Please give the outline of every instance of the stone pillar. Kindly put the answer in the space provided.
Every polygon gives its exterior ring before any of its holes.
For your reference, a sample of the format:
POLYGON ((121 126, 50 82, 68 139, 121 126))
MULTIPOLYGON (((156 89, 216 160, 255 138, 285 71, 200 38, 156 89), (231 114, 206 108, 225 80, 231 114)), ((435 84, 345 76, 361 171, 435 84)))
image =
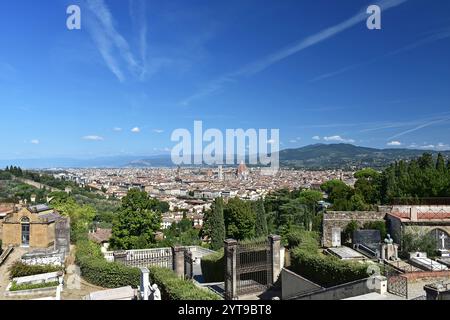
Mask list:
POLYGON ((417 221, 417 207, 415 206, 411 206, 410 213, 410 220, 413 221, 417 221))
POLYGON ((385 260, 386 258, 386 244, 380 244, 380 258, 381 260, 385 260))
POLYGON ((276 282, 281 272, 280 264, 281 264, 280 258, 281 240, 281 236, 277 235, 270 235, 269 238, 270 245, 270 249, 272 261, 272 284, 276 282))
POLYGON ((181 278, 183 278, 185 273, 184 268, 184 251, 187 250, 183 247, 172 247, 173 271, 174 270, 177 275, 181 278))
POLYGON ((194 263, 193 254, 191 251, 187 250, 184 253, 184 267, 185 277, 188 279, 192 279, 193 277, 193 273, 194 263))
POLYGON ((224 257, 225 265, 225 300, 232 300, 237 298, 237 282, 236 261, 237 241, 233 239, 226 239, 224 242, 224 251, 225 259, 224 257))
POLYGON ((149 300, 150 292, 150 287, 149 272, 148 268, 147 268, 143 267, 145 268, 140 268, 141 273, 140 286, 139 290, 140 292, 140 298, 143 300, 149 300))
POLYGON ((394 248, 394 259, 397 260, 398 260, 398 244, 393 244, 394 248))
POLYGON ((382 295, 386 294, 387 290, 387 278, 383 276, 379 275, 374 277, 375 279, 375 291, 378 293, 382 295))

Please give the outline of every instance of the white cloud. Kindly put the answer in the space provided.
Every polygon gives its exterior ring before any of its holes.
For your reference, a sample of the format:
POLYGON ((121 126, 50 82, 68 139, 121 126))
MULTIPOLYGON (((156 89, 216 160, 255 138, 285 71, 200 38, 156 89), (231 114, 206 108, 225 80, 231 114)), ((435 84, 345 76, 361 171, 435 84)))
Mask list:
POLYGON ((36 144, 34 145, 40 144, 40 141, 38 139, 34 139, 29 142, 32 144, 36 144))
POLYGON ((92 141, 103 141, 104 139, 103 137, 95 135, 89 135, 82 137, 82 139, 92 141))
POLYGON ((162 133, 165 131, 161 129, 153 129, 153 132, 158 133, 162 133))
POLYGON ((389 146, 399 146, 403 144, 399 141, 391 141, 386 144, 389 146))
POLYGON ((323 140, 327 141, 336 142, 353 143, 356 141, 352 139, 348 139, 342 138, 342 137, 338 135, 333 135, 335 136, 328 136, 323 138, 323 140))
POLYGON ((131 132, 136 133, 138 133, 142 130, 138 127, 135 127, 131 129, 131 132))
POLYGON ((114 131, 118 132, 122 131, 122 128, 118 127, 114 127, 113 130, 114 131))
POLYGON ((270 139, 266 142, 269 144, 274 144, 275 142, 275 140, 274 139, 270 139))
POLYGON ((293 139, 288 142, 292 143, 297 143, 297 140, 293 139))
POLYGON ((113 74, 117 77, 119 81, 123 82, 125 79, 124 73, 121 67, 121 63, 126 65, 131 72, 136 72, 140 67, 136 61, 125 38, 115 29, 115 22, 111 13, 108 7, 103 0, 87 0, 87 6, 91 13, 95 16, 95 20, 87 19, 88 30, 90 33, 96 45, 106 64, 113 74), (121 60, 115 57, 116 53, 120 54, 121 60))
POLYGON ((311 138, 314 140, 320 140, 321 139, 320 136, 316 136, 318 135, 314 136, 311 138))

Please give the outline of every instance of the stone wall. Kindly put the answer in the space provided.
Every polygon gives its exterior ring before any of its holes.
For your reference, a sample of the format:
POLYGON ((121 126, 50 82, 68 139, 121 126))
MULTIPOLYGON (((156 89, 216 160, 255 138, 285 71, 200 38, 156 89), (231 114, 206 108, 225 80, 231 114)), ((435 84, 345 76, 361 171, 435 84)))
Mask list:
POLYGON ((301 276, 287 269, 283 268, 281 274, 282 298, 282 300, 285 300, 295 296, 311 293, 325 289, 317 284, 308 280, 301 276))
POLYGON ((379 276, 375 277, 358 280, 326 289, 296 297, 296 298, 292 300, 340 300, 363 295, 374 292, 382 293, 387 287, 387 281, 385 277, 379 276))
POLYGON ((4 247, 5 246, 10 245, 16 246, 20 246, 21 244, 21 225, 19 224, 3 224, 3 238, 2 238, 4 247))
POLYGON ((361 228, 366 222, 375 221, 384 221, 385 215, 386 217, 386 212, 382 211, 330 211, 324 214, 323 223, 323 228, 322 245, 325 247, 332 247, 332 228, 339 228, 343 231, 348 224, 352 221, 356 221, 361 228))

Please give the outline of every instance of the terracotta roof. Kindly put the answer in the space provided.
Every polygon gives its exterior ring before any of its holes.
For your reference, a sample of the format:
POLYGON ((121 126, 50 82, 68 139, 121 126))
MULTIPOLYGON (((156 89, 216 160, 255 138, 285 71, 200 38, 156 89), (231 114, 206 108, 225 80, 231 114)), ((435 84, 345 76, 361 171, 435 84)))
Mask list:
POLYGON ((90 233, 89 235, 89 239, 95 242, 100 243, 104 242, 108 242, 111 237, 112 231, 111 229, 107 229, 97 228, 97 229, 94 233, 90 233))

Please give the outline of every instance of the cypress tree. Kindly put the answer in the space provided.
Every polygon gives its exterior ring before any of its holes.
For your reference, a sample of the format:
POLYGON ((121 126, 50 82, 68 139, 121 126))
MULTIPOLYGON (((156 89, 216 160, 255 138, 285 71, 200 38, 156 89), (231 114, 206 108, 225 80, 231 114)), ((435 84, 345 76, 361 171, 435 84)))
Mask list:
POLYGON ((265 211, 264 204, 262 199, 260 199, 256 201, 255 206, 256 216, 255 233, 256 237, 260 237, 267 236, 268 232, 267 222, 266 217, 265 211))
POLYGON ((436 170, 440 172, 438 173, 444 173, 445 171, 445 161, 443 155, 440 153, 439 152, 437 159, 436 166, 436 170))
POLYGON ((208 223, 209 224, 211 241, 211 247, 213 250, 217 250, 223 247, 224 242, 225 238, 225 227, 223 209, 223 198, 216 198, 208 223))

